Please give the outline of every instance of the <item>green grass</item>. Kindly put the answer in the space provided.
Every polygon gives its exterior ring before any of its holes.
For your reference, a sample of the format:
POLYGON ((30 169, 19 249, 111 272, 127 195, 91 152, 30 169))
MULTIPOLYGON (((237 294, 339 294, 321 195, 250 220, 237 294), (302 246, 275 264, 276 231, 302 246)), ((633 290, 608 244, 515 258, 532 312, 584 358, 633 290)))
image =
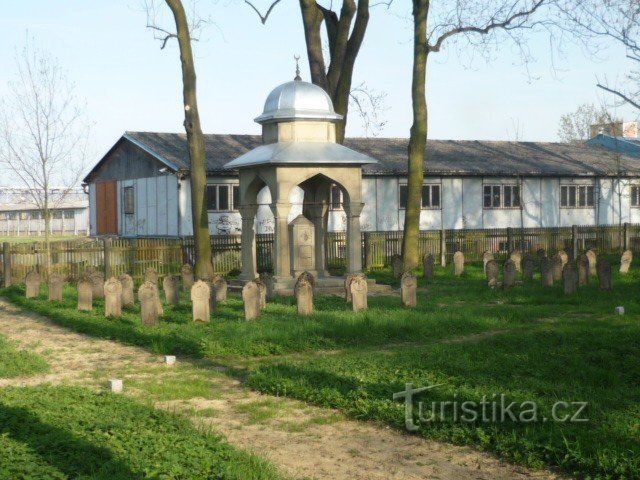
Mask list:
POLYGON ((96 479, 228 479, 241 480, 256 479, 273 480, 280 478, 272 466, 255 456, 238 451, 213 434, 197 430, 186 418, 154 409, 118 395, 97 393, 77 387, 40 387, 0 388, 0 478, 96 479))
POLYGON ((0 334, 0 378, 9 378, 36 374, 46 372, 49 367, 46 361, 40 355, 24 350, 18 350, 0 334))
MULTIPOLYGON (((233 295, 215 314, 211 324, 193 324, 187 302, 175 308, 164 308, 167 314, 159 327, 142 327, 135 308, 118 320, 104 320, 100 301, 93 313, 75 312, 75 293, 68 288, 64 304, 54 305, 43 299, 25 300, 22 287, 15 286, 0 292, 15 303, 51 317, 57 323, 88 334, 143 346, 157 352, 206 357, 234 367, 231 371, 257 390, 294 397, 322 406, 338 408, 351 417, 382 422, 402 429, 404 425, 403 405, 391 396, 409 382, 415 385, 443 384, 418 399, 430 401, 480 401, 483 395, 504 394, 509 401, 536 401, 541 416, 548 416, 555 400, 588 402, 586 424, 544 422, 530 423, 465 423, 448 420, 421 425, 418 434, 496 452, 500 457, 532 467, 552 466, 585 478, 640 478, 640 275, 637 270, 620 277, 614 262, 614 290, 600 293, 594 279, 574 296, 563 296, 561 284, 545 289, 538 281, 506 291, 487 289, 480 265, 469 265, 461 278, 453 277, 450 267, 437 269, 436 278, 427 284, 420 278, 419 307, 413 310, 400 307, 398 297, 370 297, 369 310, 354 314, 341 298, 333 297, 316 298, 314 315, 308 318, 297 317, 292 297, 273 301, 258 321, 244 322, 240 298, 233 295), (614 316, 616 305, 624 305, 626 316, 614 316)), ((372 273, 378 281, 397 284, 388 271, 372 273)), ((269 408, 259 408, 244 413, 268 416, 269 408)))

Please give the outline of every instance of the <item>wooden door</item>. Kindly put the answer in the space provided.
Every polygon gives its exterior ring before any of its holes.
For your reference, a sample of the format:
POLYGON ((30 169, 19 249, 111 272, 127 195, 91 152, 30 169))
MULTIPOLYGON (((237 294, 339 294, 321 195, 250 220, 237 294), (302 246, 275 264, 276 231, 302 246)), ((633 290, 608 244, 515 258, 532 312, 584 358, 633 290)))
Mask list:
POLYGON ((114 179, 113 181, 103 181, 96 183, 96 231, 98 235, 115 235, 118 233, 117 210, 117 183, 114 179))

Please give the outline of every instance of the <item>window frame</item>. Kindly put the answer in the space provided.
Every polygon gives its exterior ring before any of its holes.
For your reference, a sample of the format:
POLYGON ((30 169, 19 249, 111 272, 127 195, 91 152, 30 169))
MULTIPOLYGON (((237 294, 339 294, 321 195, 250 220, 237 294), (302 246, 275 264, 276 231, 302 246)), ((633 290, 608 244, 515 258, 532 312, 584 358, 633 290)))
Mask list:
MULTIPOLYGON (((441 210, 442 206, 442 187, 440 182, 426 181, 422 183, 421 194, 421 210, 441 210), (433 192, 435 186, 438 190, 438 205, 433 207, 433 192), (424 190, 427 186, 429 190, 429 205, 424 205, 424 190)), ((405 193, 405 202, 402 201, 403 197, 402 189, 404 189, 408 194, 408 184, 403 182, 399 184, 398 191, 398 204, 399 210, 406 210, 406 205, 408 196, 405 193)))
POLYGON ((560 208, 565 210, 572 209, 594 209, 596 203, 595 186, 587 184, 568 184, 560 184, 560 208))
POLYGON ((206 207, 208 212, 216 213, 231 212, 239 211, 236 205, 236 199, 238 203, 241 199, 235 197, 240 195, 238 183, 211 183, 213 184, 206 183, 206 207), (220 187, 223 187, 227 189, 227 208, 220 208, 220 187), (215 188, 215 204, 216 208, 212 209, 209 204, 209 190, 215 188))
POLYGON ((521 185, 514 183, 483 183, 482 196, 482 206, 483 210, 518 210, 522 208, 522 198, 521 185), (507 197, 509 198, 508 205, 506 205, 507 201, 507 197), (517 198, 517 205, 515 201, 517 198), (507 191, 509 192, 507 196, 507 191))

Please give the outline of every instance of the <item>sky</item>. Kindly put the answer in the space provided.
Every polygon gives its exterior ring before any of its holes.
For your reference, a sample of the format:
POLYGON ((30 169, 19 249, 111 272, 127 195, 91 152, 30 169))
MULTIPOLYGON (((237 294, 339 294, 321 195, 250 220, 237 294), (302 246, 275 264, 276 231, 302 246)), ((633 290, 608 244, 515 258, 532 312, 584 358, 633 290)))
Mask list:
MULTIPOLYGON (((15 75, 15 55, 28 38, 55 56, 75 85, 78 96, 86 100, 88 119, 92 124, 90 165, 96 162, 126 130, 183 132, 182 92, 180 65, 176 41, 170 41, 164 51, 147 26, 142 0, 30 0, 6 3, 0 20, 0 96, 7 92, 6 84, 15 75)), ((629 67, 624 50, 613 43, 594 56, 575 44, 566 44, 562 54, 551 56, 547 37, 532 37, 528 45, 536 61, 526 70, 512 44, 503 41, 489 62, 447 48, 430 60, 428 74, 429 138, 440 139, 556 141, 559 117, 586 102, 599 104, 610 99, 595 87, 597 78, 620 79, 629 67)), ((309 80, 298 1, 284 0, 276 7, 265 26, 241 0, 199 0, 199 12, 211 21, 195 45, 199 108, 204 133, 259 133, 259 126, 253 122, 271 89, 293 78, 295 71, 294 55, 301 55, 302 79, 309 80)), ((408 2, 395 2, 401 6, 389 11, 379 6, 373 10, 364 43, 355 67, 354 86, 364 82, 370 90, 385 94, 385 109, 381 114, 386 126, 378 136, 407 137, 411 124, 412 29, 408 2)), ((347 135, 361 136, 365 133, 357 117, 350 116, 347 135)), ((613 112, 626 120, 636 120, 637 112, 620 107, 613 112)), ((170 28, 170 17, 164 15, 158 22, 170 28)), ((261 9, 271 3, 266 0, 255 0, 261 9)))

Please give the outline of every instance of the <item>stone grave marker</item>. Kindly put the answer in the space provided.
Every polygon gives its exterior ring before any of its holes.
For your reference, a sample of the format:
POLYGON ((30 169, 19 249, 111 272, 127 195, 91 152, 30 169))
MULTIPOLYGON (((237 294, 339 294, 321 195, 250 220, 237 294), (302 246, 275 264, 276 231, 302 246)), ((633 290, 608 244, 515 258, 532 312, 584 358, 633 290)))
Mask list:
POLYGON ((166 275, 163 280, 163 289, 166 303, 170 305, 179 305, 179 284, 178 277, 174 275, 166 275))
POLYGON ((487 263, 485 267, 485 271, 487 283, 488 286, 492 288, 498 286, 499 276, 499 267, 497 261, 491 258, 487 263))
POLYGON ((415 275, 411 272, 405 272, 401 278, 401 292, 402 304, 407 307, 417 307, 417 280, 415 275))
POLYGON ((297 310, 299 315, 307 316, 313 314, 313 287, 306 277, 300 276, 296 283, 295 289, 297 306, 297 310))
POLYGON ((509 259, 504 263, 503 270, 504 270, 503 277, 503 288, 510 288, 515 285, 516 277, 516 271, 517 271, 515 262, 511 259, 509 259))
POLYGON ((193 321, 210 322, 210 302, 211 290, 209 284, 201 280, 198 280, 192 285, 190 294, 192 303, 192 313, 193 321))
POLYGON ((565 295, 571 295, 576 293, 577 289, 577 274, 576 269, 573 264, 567 263, 563 268, 562 278, 563 282, 563 289, 565 295))
POLYGON ((596 276, 597 274, 597 254, 591 249, 586 252, 586 256, 588 257, 589 265, 589 275, 592 276, 596 276))
POLYGON ((77 299, 78 297, 77 309, 81 311, 92 311, 92 306, 93 290, 91 282, 85 277, 81 277, 77 284, 77 299))
POLYGON ((158 309, 159 305, 159 297, 157 287, 157 285, 150 281, 146 281, 138 288, 138 296, 140 303, 140 309, 142 324, 145 325, 157 325, 159 322, 159 317, 160 313, 158 309))
POLYGON ((522 264, 523 280, 526 282, 532 282, 535 268, 535 261, 533 257, 529 254, 525 254, 522 260, 522 264))
POLYGON ((631 263, 633 259, 633 254, 631 250, 625 250, 621 256, 620 269, 619 268, 620 273, 628 273, 631 263))
POLYGON ((189 264, 184 264, 181 268, 181 274, 182 286, 185 291, 190 292, 192 287, 194 283, 194 278, 193 267, 189 264))
POLYGON ((464 256, 463 252, 459 251, 456 251, 453 256, 454 266, 454 274, 457 276, 461 276, 464 271, 464 256))
POLYGON ((134 306, 135 302, 134 291, 134 284, 133 280, 131 276, 125 273, 119 276, 118 278, 122 286, 122 292, 121 303, 123 307, 130 307, 134 306))
POLYGON ((119 280, 114 277, 110 277, 104 284, 105 303, 105 317, 120 317, 122 313, 122 285, 119 280))
POLYGON ((64 280, 62 276, 55 273, 50 275, 48 285, 48 295, 49 301, 62 301, 63 297, 63 290, 64 280))
POLYGON ((599 286, 601 290, 612 290, 612 271, 610 263, 606 260, 601 260, 597 262, 597 274, 599 282, 599 286))
POLYGON ((588 283, 589 275, 589 260, 587 255, 583 254, 578 257, 577 263, 578 285, 583 286, 588 283))
POLYGON ((244 286, 242 290, 242 298, 244 303, 245 317, 246 320, 252 320, 256 318, 260 315, 260 293, 258 285, 253 281, 249 281, 244 286))
POLYGON ((40 286, 41 280, 40 275, 36 270, 32 270, 25 276, 26 292, 26 298, 35 298, 39 296, 40 286))
POLYGON ((352 306, 354 312, 367 309, 368 303, 367 299, 368 291, 368 286, 366 277, 363 275, 358 275, 353 278, 351 284, 352 306))
POLYGON ((432 278, 434 274, 435 257, 432 253, 428 253, 423 256, 423 278, 427 279, 427 280, 432 278))

